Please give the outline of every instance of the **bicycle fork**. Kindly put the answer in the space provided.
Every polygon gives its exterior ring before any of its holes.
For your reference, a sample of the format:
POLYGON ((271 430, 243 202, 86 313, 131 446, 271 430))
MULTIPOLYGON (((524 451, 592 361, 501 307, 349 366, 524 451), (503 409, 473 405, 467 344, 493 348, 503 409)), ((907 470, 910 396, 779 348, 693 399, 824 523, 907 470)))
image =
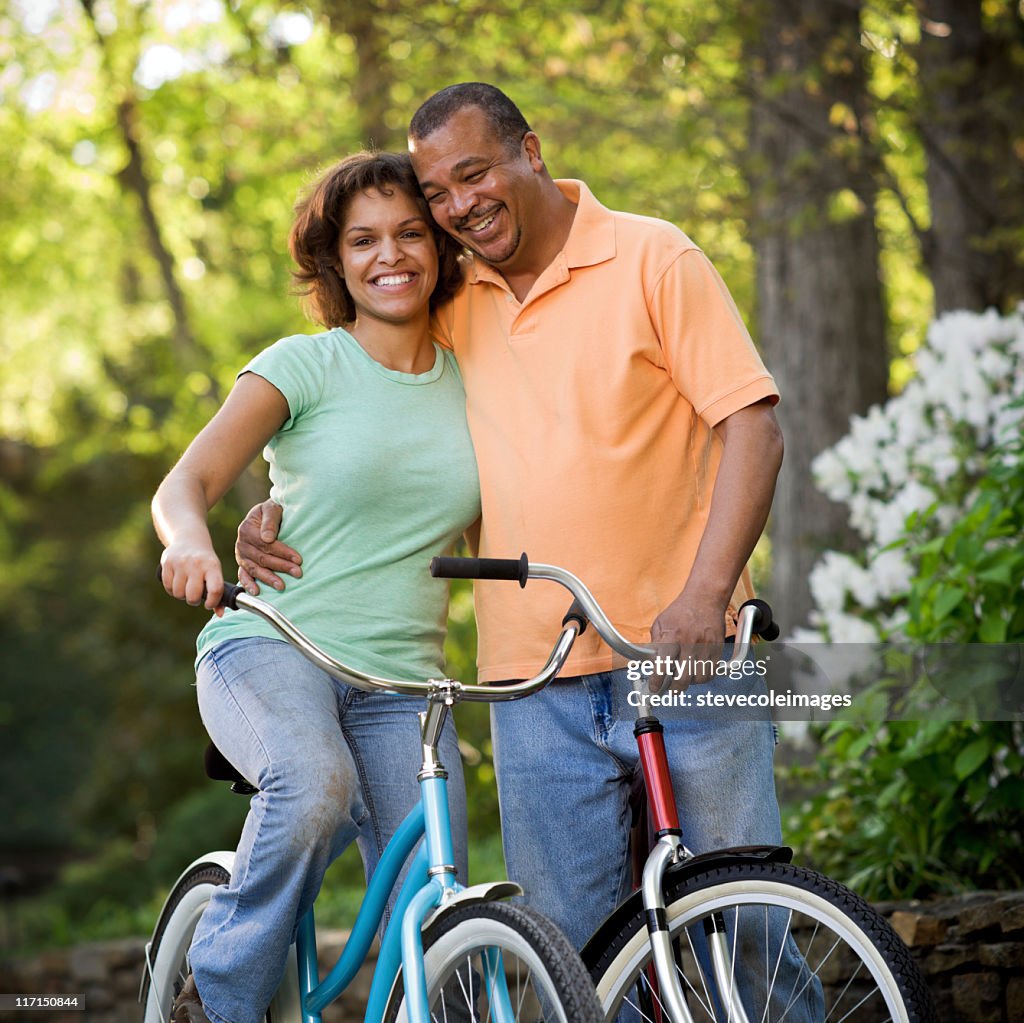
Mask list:
MULTIPOLYGON (((676 966, 675 953, 669 931, 664 893, 664 876, 668 867, 694 855, 682 844, 678 813, 669 773, 661 722, 653 717, 638 718, 634 727, 656 840, 644 864, 641 883, 641 891, 661 1004, 671 1023, 694 1023, 676 966)), ((724 921, 721 914, 715 913, 705 928, 719 1000, 726 1011, 728 1023, 750 1023, 737 992, 724 921)))

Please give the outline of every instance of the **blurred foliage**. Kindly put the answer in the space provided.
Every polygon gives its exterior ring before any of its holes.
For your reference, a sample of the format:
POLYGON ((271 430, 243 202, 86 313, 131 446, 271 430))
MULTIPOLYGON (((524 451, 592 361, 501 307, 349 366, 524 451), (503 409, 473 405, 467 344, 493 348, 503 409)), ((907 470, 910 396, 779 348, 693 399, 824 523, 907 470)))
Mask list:
MULTIPOLYGON (((748 192, 742 168, 748 101, 741 84, 739 5, 675 0, 592 0, 571 5, 488 0, 12 0, 0 12, 0 275, 5 314, 0 323, 0 546, 7 567, 0 580, 0 769, 12 782, 4 794, 1 858, 29 889, 48 880, 58 862, 73 860, 36 918, 54 940, 148 926, 153 897, 191 857, 214 844, 231 846, 245 803, 203 779, 200 756, 204 740, 190 687, 196 613, 167 600, 152 579, 159 549, 149 524, 148 501, 164 472, 211 414, 245 360, 278 337, 308 327, 290 293, 286 239, 294 198, 320 167, 361 146, 402 147, 408 117, 420 99, 453 80, 484 79, 503 87, 526 111, 555 176, 584 176, 604 203, 667 218, 681 225, 712 257, 750 323, 754 308, 748 192)), ((931 298, 911 220, 927 217, 921 144, 913 123, 914 73, 902 42, 916 23, 912 4, 878 0, 864 12, 880 148, 890 184, 877 209, 894 355, 912 353, 929 319, 931 298)), ((473 842, 495 861, 497 814, 485 710, 466 706, 458 715, 469 777, 473 842)), ((266 486, 254 470, 211 516, 216 545, 229 558, 236 521, 266 486)), ((471 679, 475 640, 468 592, 454 592, 449 656, 453 675, 471 679)))
MULTIPOLYGON (((908 595, 908 636, 933 658, 941 658, 944 678, 955 680, 958 699, 984 680, 990 698, 994 684, 980 675, 991 667, 965 644, 1004 643, 1009 667, 1000 673, 996 694, 1003 698, 1002 710, 1016 712, 1016 720, 964 720, 963 710, 942 721, 941 705, 926 673, 908 691, 899 672, 884 676, 857 698, 862 708, 875 700, 892 705, 902 719, 866 726, 859 710, 852 721, 836 721, 825 728, 815 766, 793 772, 800 779, 822 789, 787 821, 787 839, 806 850, 823 873, 842 878, 865 897, 921 897, 979 887, 1016 889, 1024 883, 1020 850, 1024 844, 1024 727, 1019 717, 1024 688, 1024 605, 1019 598, 1024 586, 1024 446, 1019 438, 993 452, 966 513, 944 535, 921 544, 920 534, 928 535, 927 514, 911 516, 904 541, 923 558, 908 595)), ((1012 717, 992 707, 986 717, 1012 717)))

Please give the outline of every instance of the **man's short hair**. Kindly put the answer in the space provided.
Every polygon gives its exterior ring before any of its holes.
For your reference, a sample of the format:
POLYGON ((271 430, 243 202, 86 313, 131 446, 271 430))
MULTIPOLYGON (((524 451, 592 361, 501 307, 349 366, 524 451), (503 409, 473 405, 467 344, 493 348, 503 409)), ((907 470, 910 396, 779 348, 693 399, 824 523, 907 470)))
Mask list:
POLYGON ((499 89, 486 83, 470 82, 448 86, 427 99, 418 109, 410 122, 409 135, 412 140, 423 140, 447 123, 454 114, 468 106, 476 106, 484 112, 494 133, 510 151, 517 152, 523 138, 531 129, 518 107, 499 89))

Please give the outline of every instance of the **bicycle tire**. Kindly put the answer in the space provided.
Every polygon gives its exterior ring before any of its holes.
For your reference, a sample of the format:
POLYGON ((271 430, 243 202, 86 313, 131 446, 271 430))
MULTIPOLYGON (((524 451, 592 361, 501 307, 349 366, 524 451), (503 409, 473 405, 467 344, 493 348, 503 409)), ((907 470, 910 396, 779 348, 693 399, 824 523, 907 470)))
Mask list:
MULTIPOLYGON (((174 1002, 188 975, 188 953, 195 929, 214 889, 230 882, 230 872, 219 863, 201 861, 194 864, 178 881, 168 898, 159 918, 147 950, 148 962, 144 967, 139 999, 144 1008, 143 1023, 168 1023, 174 1002)), ((301 1013, 296 976, 295 983, 283 983, 268 1008, 265 1019, 269 1023, 301 1023, 301 1013)))
MULTIPOLYGON (((676 965, 693 1021, 729 1019, 707 967, 707 955, 694 949, 705 924, 716 912, 725 924, 728 945, 742 954, 732 958, 734 974, 729 983, 739 990, 750 1023, 764 1021, 844 1020, 850 1023, 934 1023, 937 1018, 927 986, 911 954, 883 917, 861 898, 841 884, 808 869, 781 862, 754 862, 709 868, 698 875, 666 881, 666 916, 676 951, 676 965), (793 935, 798 956, 779 972, 783 954, 782 933, 793 935), (762 930, 765 936, 763 957, 760 951, 762 930), (747 964, 734 970, 739 957, 747 964)), ((589 943, 582 954, 594 981, 606 1020, 628 1021, 668 1015, 644 1008, 658 1003, 658 991, 650 982, 651 951, 643 906, 598 948, 589 943)))
MULTIPOLYGON (((474 903, 450 911, 423 931, 424 961, 430 1016, 437 1023, 496 1018, 488 1003, 489 969, 482 957, 485 949, 501 950, 504 972, 516 1021, 553 1023, 601 1023, 603 1017, 589 976, 579 956, 562 932, 548 918, 525 906, 503 902, 474 903)), ((384 1023, 409 1023, 400 973, 383 1014, 384 1023)))

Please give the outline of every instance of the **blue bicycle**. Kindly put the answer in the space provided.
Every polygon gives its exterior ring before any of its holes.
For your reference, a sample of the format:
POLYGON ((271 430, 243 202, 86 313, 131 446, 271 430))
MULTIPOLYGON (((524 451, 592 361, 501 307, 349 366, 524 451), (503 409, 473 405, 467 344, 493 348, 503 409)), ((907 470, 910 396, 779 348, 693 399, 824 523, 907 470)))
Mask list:
MULTIPOLYGON (((447 773, 438 756, 437 744, 450 707, 463 700, 490 702, 523 698, 547 685, 563 666, 580 628, 579 621, 568 619, 547 664, 535 678, 501 690, 446 680, 414 682, 377 678, 332 659, 307 638, 272 605, 228 585, 223 603, 258 614, 316 665, 335 678, 358 688, 426 698, 426 709, 421 714, 422 767, 418 775, 422 797, 389 842, 370 881, 349 939, 336 965, 321 979, 318 972, 313 909, 300 921, 285 977, 266 1014, 271 1023, 320 1023, 324 1008, 343 993, 363 964, 404 863, 414 857, 378 951, 365 1018, 366 1023, 452 1023, 546 1021, 553 1023, 601 1023, 603 1016, 589 974, 566 938, 548 919, 524 906, 500 901, 523 891, 510 881, 463 886, 456 880, 448 810, 447 773)), ((189 972, 188 954, 195 928, 216 886, 229 883, 234 853, 222 850, 199 857, 179 878, 166 901, 147 949, 141 993, 145 1023, 165 1023, 189 972)), ((236 791, 255 791, 221 759, 223 770, 207 770, 212 775, 234 780, 236 791)))

